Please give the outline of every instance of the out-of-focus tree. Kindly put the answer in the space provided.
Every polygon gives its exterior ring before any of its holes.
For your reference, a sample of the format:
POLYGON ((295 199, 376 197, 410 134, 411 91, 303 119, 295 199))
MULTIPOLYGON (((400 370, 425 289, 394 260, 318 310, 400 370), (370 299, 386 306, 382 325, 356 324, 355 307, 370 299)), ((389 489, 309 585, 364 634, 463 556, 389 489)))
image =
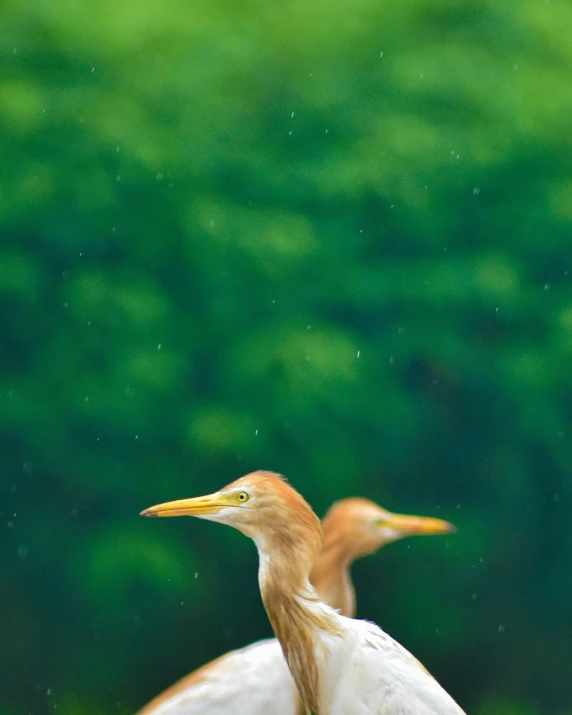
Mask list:
POLYGON ((335 498, 360 493, 392 508, 445 515, 461 526, 458 536, 442 542, 400 544, 356 568, 361 616, 376 620, 418 655, 469 711, 487 715, 563 713, 570 704, 570 630, 566 605, 572 586, 570 520, 572 301, 571 289, 572 7, 562 0, 464 4, 448 0, 332 2, 94 2, 4 0, 0 25, 1 239, 0 248, 0 399, 2 482, 0 712, 15 715, 57 708, 66 715, 130 712, 178 676, 216 655, 269 633, 257 590, 255 552, 240 536, 181 523, 155 525, 137 519, 138 510, 155 502, 209 491, 259 466, 285 472, 321 514, 335 498))

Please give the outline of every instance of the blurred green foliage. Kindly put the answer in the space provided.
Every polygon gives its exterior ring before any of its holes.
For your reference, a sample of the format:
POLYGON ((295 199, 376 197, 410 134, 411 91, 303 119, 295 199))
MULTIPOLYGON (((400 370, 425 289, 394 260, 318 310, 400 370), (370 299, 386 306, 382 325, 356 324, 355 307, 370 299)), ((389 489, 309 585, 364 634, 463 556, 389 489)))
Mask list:
POLYGON ((400 543, 355 566, 359 615, 379 622, 423 661, 469 712, 484 715, 561 715, 572 712, 570 483, 572 389, 572 177, 572 6, 566 0, 325 2, 92 0, 4 1, 1 12, 0 304, 2 311, 0 398, 2 481, 0 708, 1 715, 130 713, 176 678, 220 653, 270 633, 256 584, 256 553, 246 539, 228 529, 183 521, 148 523, 136 515, 151 503, 208 492, 254 468, 284 472, 322 515, 333 499, 358 493, 398 510, 445 516, 461 527, 456 537, 400 543))

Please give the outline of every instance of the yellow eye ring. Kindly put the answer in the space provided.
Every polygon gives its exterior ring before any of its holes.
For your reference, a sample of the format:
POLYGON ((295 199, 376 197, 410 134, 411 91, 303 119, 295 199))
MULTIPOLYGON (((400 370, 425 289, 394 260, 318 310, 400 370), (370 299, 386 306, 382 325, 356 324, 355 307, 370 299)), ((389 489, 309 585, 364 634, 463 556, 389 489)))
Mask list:
POLYGON ((237 500, 242 503, 246 502, 249 498, 249 495, 245 492, 241 492, 237 494, 237 500))

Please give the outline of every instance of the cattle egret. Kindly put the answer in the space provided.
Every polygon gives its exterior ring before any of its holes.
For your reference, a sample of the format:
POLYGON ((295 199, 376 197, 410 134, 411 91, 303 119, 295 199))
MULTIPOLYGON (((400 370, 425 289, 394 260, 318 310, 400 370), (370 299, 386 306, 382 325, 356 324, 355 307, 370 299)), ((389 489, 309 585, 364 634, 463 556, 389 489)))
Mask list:
MULTIPOLYGON (((269 663, 277 673, 287 674, 282 652, 302 700, 302 711, 313 711, 319 715, 462 715, 462 711, 415 658, 374 624, 345 617, 319 599, 308 578, 321 550, 322 540, 319 521, 305 500, 280 475, 260 470, 239 479, 212 495, 161 504, 141 512, 145 516, 195 516, 231 525, 253 539, 259 551, 259 583, 263 601, 278 641, 263 641, 214 661, 188 677, 186 685, 197 694, 202 689, 203 707, 197 708, 190 700, 187 708, 175 698, 165 701, 166 708, 144 709, 141 713, 223 713, 256 712, 295 713, 296 693, 291 680, 281 675, 276 682, 283 687, 276 689, 266 679, 261 663, 269 663), (243 683, 233 702, 223 686, 217 696, 218 685, 243 683), (224 676, 210 678, 217 671, 224 676), (281 709, 283 701, 289 709, 281 709)), ((368 545, 356 546, 341 548, 339 537, 325 543, 324 555, 314 570, 314 580, 320 581, 320 564, 329 556, 331 564, 336 564, 344 586, 335 588, 324 577, 322 589, 340 599, 340 607, 348 611, 354 608, 353 592, 348 574, 349 563, 358 556, 374 551, 383 543, 401 536, 390 524, 392 518, 410 521, 409 533, 420 533, 413 528, 412 517, 393 516, 369 502, 364 503, 379 511, 379 526, 385 523, 387 535, 376 543, 372 536, 368 545)), ((433 534, 452 530, 451 526, 437 520, 431 520, 433 534)), ((338 504, 328 516, 335 522, 340 517, 338 504)), ((323 573, 332 571, 324 565, 323 573)))

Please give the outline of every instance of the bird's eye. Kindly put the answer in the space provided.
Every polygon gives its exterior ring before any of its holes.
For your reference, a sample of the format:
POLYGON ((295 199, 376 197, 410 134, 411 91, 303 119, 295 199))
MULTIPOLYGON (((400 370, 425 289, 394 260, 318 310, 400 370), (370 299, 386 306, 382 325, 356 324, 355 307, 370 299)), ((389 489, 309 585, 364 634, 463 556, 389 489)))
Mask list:
POLYGON ((237 494, 237 500, 242 503, 246 502, 249 498, 249 495, 245 492, 241 492, 237 494))

